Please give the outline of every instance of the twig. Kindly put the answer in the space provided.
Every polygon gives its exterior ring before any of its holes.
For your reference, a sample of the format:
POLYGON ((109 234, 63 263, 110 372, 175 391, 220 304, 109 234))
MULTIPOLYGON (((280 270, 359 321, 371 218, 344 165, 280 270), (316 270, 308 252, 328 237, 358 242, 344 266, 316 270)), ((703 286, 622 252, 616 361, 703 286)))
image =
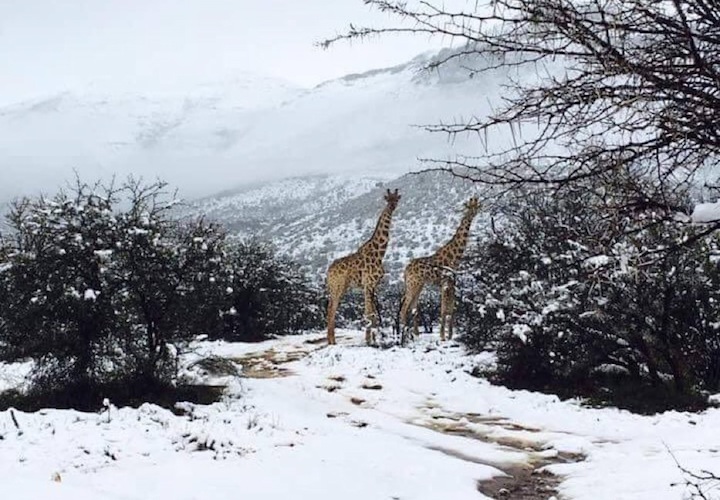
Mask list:
POLYGON ((9 411, 12 420, 14 424, 18 431, 18 435, 22 435, 24 433, 23 432, 21 428, 15 415, 15 411, 11 408, 9 411))
MULTIPOLYGON (((707 496, 707 492, 712 489, 720 488, 720 477, 709 471, 702 469, 698 471, 692 471, 682 466, 668 445, 663 443, 678 468, 684 475, 684 486, 690 490, 692 498, 698 498, 704 500, 709 500, 712 498, 707 496)), ((677 485, 673 482, 672 486, 677 485)))

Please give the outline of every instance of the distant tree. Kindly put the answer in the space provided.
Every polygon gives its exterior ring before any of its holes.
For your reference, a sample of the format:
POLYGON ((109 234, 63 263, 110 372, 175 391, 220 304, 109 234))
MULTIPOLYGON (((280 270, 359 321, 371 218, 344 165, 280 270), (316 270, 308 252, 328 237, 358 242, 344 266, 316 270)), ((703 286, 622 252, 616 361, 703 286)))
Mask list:
MULTIPOLYGON (((379 316, 379 324, 393 330, 394 335, 397 335, 398 329, 399 314, 403 291, 403 286, 401 282, 395 281, 380 287, 376 297, 379 316)), ((358 297, 358 306, 362 311, 362 298, 358 297)))
POLYGON ((418 300, 417 307, 417 312, 419 325, 422 329, 421 332, 428 333, 432 333, 434 325, 439 325, 440 317, 440 292, 438 287, 428 286, 421 294, 418 300))

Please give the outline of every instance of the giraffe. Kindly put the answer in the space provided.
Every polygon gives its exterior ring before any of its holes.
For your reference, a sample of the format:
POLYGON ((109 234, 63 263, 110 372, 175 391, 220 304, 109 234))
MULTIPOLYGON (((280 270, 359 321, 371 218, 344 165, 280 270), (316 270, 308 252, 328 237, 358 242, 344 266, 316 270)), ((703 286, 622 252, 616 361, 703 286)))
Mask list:
POLYGON ((378 322, 378 316, 375 301, 375 290, 378 283, 384 275, 383 260, 389 239, 389 232, 392 216, 401 197, 396 188, 393 193, 388 189, 384 197, 387 204, 380 215, 375 229, 371 237, 356 252, 338 259, 330 264, 327 274, 327 285, 329 296, 327 315, 327 336, 328 344, 335 344, 335 317, 340 300, 346 291, 352 287, 359 287, 363 289, 365 306, 365 318, 368 323, 366 330, 366 342, 370 345, 375 342, 374 331, 378 322))
MULTIPOLYGON (((413 259, 409 262, 404 271, 405 291, 399 317, 403 344, 406 339, 406 324, 408 313, 416 309, 418 299, 423 288, 428 283, 439 286, 441 291, 440 332, 441 340, 445 340, 445 332, 448 331, 448 338, 452 338, 455 292, 455 271, 467 245, 470 227, 480 208, 480 204, 477 197, 473 197, 465 203, 464 214, 456 231, 452 238, 432 255, 413 259)), ((418 318, 415 311, 413 325, 413 338, 418 336, 418 318)))

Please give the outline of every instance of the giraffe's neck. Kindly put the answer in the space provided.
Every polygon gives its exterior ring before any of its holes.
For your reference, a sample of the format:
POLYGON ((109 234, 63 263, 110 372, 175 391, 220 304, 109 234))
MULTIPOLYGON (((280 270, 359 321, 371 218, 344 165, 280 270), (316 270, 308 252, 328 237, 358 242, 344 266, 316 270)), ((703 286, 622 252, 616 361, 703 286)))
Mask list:
POLYGON ((363 244, 360 248, 360 252, 364 252, 371 253, 375 256, 380 259, 384 257, 387 247, 389 239, 389 233, 392 215, 394 210, 395 209, 387 205, 379 217, 375 229, 370 239, 363 244))
POLYGON ((455 233, 451 239, 435 253, 435 260, 440 265, 455 268, 458 262, 462 256, 467 245, 470 228, 474 215, 467 212, 463 217, 455 233))

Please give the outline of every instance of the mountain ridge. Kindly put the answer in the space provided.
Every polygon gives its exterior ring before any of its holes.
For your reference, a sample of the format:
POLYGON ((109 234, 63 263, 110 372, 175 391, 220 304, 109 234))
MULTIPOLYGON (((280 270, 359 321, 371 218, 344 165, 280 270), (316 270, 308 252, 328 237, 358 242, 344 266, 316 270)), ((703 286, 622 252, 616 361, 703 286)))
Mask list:
MULTIPOLYGON (((354 251, 369 237, 384 206, 383 197, 386 189, 399 189, 401 199, 394 214, 385 262, 390 281, 400 280, 402 269, 409 259, 432 253, 453 234, 462 214, 464 201, 483 192, 478 186, 443 172, 426 172, 381 178, 366 175, 350 176, 308 176, 261 184, 256 187, 216 197, 210 197, 190 203, 184 210, 185 215, 199 216, 221 223, 233 238, 263 240, 272 243, 279 252, 292 258, 314 281, 321 282, 328 264, 333 260, 354 251)), ((487 223, 488 214, 481 214, 473 225, 478 232, 487 223)))

